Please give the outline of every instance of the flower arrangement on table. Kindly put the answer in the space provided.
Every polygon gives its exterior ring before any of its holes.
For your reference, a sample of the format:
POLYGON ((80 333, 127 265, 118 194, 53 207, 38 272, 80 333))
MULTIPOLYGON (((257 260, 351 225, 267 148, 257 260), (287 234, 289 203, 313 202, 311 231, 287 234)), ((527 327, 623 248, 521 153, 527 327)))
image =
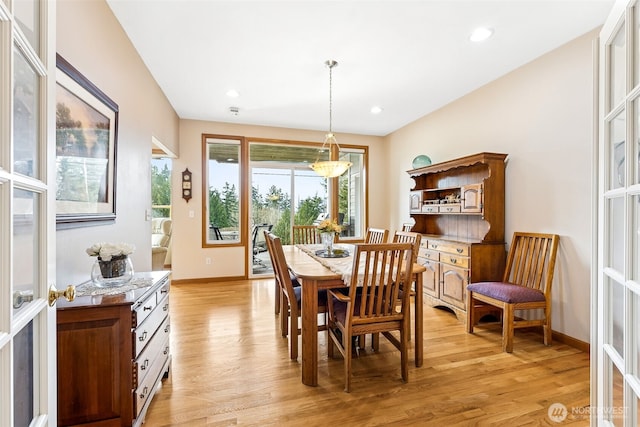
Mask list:
POLYGON ((325 219, 317 225, 317 229, 319 233, 332 233, 337 234, 342 231, 342 226, 338 224, 335 219, 325 219))
POLYGON ((131 254, 135 251, 135 246, 130 244, 124 243, 115 244, 111 243, 97 243, 86 249, 87 254, 90 256, 97 256, 99 260, 105 261, 109 261, 113 258, 123 257, 127 256, 131 254))
POLYGON ((134 273, 132 264, 128 256, 134 252, 135 246, 125 243, 114 244, 112 243, 97 243, 86 249, 88 255, 98 257, 92 269, 91 276, 93 283, 100 287, 104 287, 119 286, 130 281, 134 273))

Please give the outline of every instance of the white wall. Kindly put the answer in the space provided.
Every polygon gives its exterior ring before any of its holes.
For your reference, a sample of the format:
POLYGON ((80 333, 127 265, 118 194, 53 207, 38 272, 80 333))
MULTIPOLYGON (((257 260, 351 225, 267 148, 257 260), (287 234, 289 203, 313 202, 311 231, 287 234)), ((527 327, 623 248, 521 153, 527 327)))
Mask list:
POLYGON ((151 207, 150 182, 151 140, 155 137, 174 152, 178 154, 178 117, 133 47, 104 0, 57 0, 57 51, 86 77, 119 105, 118 151, 117 156, 117 194, 116 198, 117 218, 115 225, 72 229, 57 231, 57 277, 58 289, 70 284, 78 284, 90 279, 91 266, 95 259, 85 254, 85 249, 95 242, 125 242, 134 244, 137 248, 132 257, 134 268, 141 271, 151 269, 151 223, 145 220, 145 210, 151 207))
MULTIPOLYGON (((591 231, 593 101, 592 42, 598 35, 595 30, 563 46, 388 136, 390 171, 409 170, 414 157, 419 154, 428 154, 435 163, 478 152, 499 152, 508 154, 506 173, 506 238, 508 244, 514 231, 525 231, 558 233, 561 237, 553 291, 553 329, 583 341, 589 341, 589 296, 592 236, 591 231)), ((409 217, 407 195, 413 184, 406 173, 390 174, 391 200, 390 226, 395 226, 409 217)))

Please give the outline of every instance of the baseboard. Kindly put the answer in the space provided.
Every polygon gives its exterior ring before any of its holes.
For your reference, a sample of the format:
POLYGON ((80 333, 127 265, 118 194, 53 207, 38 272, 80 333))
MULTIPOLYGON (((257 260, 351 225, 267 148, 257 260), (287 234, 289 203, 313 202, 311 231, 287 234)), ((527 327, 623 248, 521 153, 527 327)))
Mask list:
POLYGON ((589 353, 590 351, 590 343, 579 340, 575 338, 556 331, 552 331, 552 340, 568 345, 584 352, 589 353))
POLYGON ((224 282, 233 281, 246 280, 245 276, 226 276, 224 277, 198 278, 182 279, 176 280, 172 280, 172 285, 200 283, 224 282))

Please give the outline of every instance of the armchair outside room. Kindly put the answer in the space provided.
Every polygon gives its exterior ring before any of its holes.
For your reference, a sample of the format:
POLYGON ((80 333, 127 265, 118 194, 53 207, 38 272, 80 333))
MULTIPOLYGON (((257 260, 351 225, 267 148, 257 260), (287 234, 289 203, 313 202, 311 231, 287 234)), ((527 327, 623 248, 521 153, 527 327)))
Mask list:
POLYGON ((171 263, 171 255, 170 248, 172 228, 172 221, 168 218, 154 218, 152 221, 152 270, 155 271, 163 270, 165 265, 171 263))

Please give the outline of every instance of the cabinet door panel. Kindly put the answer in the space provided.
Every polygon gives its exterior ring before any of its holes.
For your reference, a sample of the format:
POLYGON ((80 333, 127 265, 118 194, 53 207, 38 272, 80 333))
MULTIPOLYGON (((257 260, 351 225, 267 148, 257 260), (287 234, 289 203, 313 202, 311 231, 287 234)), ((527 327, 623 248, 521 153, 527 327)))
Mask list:
POLYGON ((468 283, 468 270, 456 268, 445 264, 441 264, 441 275, 442 279, 440 297, 442 300, 462 309, 465 309, 465 290, 468 283))
POLYGON ((476 184, 468 185, 461 187, 462 207, 462 212, 482 212, 483 203, 482 198, 482 191, 483 185, 480 183, 476 184))
POLYGON ((439 263, 422 258, 418 258, 418 263, 424 266, 426 270, 423 274, 423 293, 437 298, 439 297, 439 263))

